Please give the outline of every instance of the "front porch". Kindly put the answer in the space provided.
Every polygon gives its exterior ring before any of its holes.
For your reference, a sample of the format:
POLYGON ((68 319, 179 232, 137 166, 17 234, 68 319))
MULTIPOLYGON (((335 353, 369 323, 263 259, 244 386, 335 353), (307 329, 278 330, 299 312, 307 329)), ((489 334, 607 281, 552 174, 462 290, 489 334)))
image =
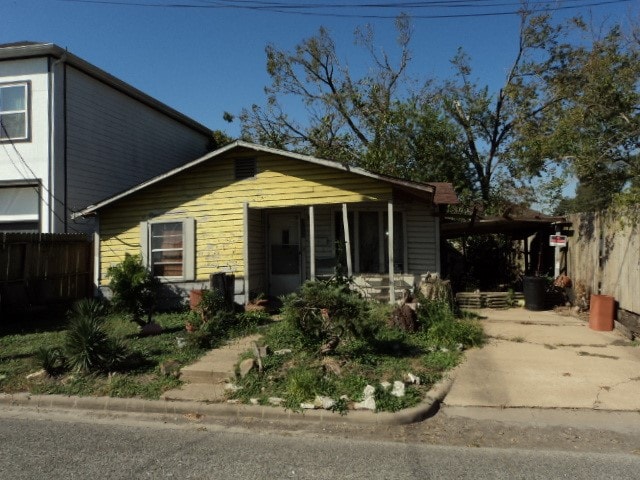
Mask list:
POLYGON ((432 207, 423 203, 402 201, 388 201, 315 205, 281 208, 255 208, 245 203, 244 210, 244 299, 245 303, 259 294, 278 296, 296 291, 306 280, 331 278, 335 274, 337 266, 352 279, 364 297, 393 303, 407 288, 412 289, 426 273, 439 273, 438 220, 432 207))

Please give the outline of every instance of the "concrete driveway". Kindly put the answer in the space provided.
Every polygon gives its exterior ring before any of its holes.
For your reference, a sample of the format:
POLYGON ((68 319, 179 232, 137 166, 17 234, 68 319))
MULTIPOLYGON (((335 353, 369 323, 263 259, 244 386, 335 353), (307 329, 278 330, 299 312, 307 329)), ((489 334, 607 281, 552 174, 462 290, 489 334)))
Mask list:
POLYGON ((456 369, 454 383, 444 402, 445 407, 521 407, 559 409, 582 409, 620 411, 640 411, 640 347, 616 332, 600 332, 591 330, 585 321, 551 312, 534 312, 523 309, 487 310, 477 311, 483 317, 481 321, 489 338, 484 348, 471 350, 466 353, 466 361, 456 369))

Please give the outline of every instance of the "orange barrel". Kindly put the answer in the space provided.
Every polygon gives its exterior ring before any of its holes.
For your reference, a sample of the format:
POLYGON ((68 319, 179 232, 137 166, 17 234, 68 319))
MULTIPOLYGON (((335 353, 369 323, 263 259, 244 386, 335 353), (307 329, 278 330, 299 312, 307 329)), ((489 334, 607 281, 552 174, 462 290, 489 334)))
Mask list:
POLYGON ((601 331, 610 331, 614 329, 615 307, 615 301, 614 297, 606 295, 591 295, 590 300, 589 327, 594 330, 601 331))

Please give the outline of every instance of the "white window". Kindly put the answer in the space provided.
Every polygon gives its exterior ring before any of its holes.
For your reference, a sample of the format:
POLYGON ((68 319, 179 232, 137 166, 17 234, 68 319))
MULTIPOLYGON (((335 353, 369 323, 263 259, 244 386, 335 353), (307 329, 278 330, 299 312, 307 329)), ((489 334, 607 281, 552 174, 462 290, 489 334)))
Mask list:
POLYGON ((4 84, 0 85, 0 140, 23 140, 28 139, 29 135, 28 122, 28 84, 24 83, 22 84, 4 84))
POLYGON ((184 281, 194 279, 194 219, 172 219, 170 220, 157 220, 141 223, 141 245, 145 263, 154 276, 169 280, 184 281))
POLYGON ((0 231, 9 231, 38 232, 40 216, 39 213, 39 185, 22 185, 20 186, 0 186, 0 231))

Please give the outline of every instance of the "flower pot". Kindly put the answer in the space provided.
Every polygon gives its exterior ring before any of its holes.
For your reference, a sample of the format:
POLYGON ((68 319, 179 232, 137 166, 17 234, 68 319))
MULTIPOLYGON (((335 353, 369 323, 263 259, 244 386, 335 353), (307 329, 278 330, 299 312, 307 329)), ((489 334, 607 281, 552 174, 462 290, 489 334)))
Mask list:
POLYGON ((606 295, 591 295, 590 300, 589 325, 590 328, 597 331, 610 331, 614 329, 615 307, 615 301, 614 297, 606 295))
POLYGON ((203 294, 203 290, 198 289, 194 289, 190 291, 189 298, 189 302, 190 308, 192 311, 196 310, 198 306, 202 300, 203 294))

